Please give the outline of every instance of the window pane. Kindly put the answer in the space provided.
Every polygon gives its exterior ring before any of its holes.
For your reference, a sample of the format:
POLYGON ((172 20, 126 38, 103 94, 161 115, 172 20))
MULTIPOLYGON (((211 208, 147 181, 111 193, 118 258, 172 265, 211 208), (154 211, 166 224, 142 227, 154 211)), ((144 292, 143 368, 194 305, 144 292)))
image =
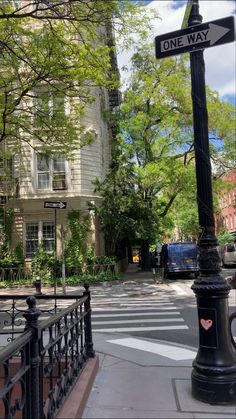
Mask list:
POLYGON ((38 246, 38 241, 32 241, 26 240, 26 257, 28 258, 32 258, 35 254, 37 250, 38 246))
POLYGON ((43 240, 43 244, 46 251, 51 252, 55 251, 54 250, 54 240, 43 240))
POLYGON ((49 173, 38 173, 38 189, 49 189, 49 173))
POLYGON ((27 223, 26 226, 26 244, 25 242, 26 257, 32 258, 34 255, 38 247, 38 223, 27 223))
POLYGON ((50 222, 43 222, 42 231, 43 239, 43 243, 46 250, 51 252, 54 251, 54 223, 50 222))
POLYGON ((62 155, 60 155, 53 159, 54 167, 53 165, 54 171, 59 172, 65 172, 65 157, 62 155))
POLYGON ((49 157, 45 155, 39 155, 41 154, 37 155, 37 170, 40 171, 46 172, 49 171, 49 157))
POLYGON ((65 113, 65 96, 62 92, 58 92, 53 94, 53 115, 57 117, 63 116, 65 113))
POLYGON ((46 238, 54 238, 54 223, 50 222, 44 222, 43 225, 43 236, 44 240, 46 238))
POLYGON ((26 224, 26 239, 37 239, 38 241, 38 223, 30 223, 26 224))

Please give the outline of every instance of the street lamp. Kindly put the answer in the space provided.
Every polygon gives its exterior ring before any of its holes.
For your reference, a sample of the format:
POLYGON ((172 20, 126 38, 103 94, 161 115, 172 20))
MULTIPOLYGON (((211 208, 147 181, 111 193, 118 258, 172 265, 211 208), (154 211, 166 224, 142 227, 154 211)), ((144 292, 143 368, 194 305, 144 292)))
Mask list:
MULTIPOLYGON (((193 362, 192 379, 192 393, 195 398, 204 402, 215 404, 221 404, 232 403, 236 401, 236 346, 233 341, 229 320, 228 303, 228 298, 230 287, 226 281, 221 275, 220 259, 217 249, 217 241, 215 233, 212 192, 210 155, 209 150, 208 127, 208 118, 206 102, 205 71, 203 51, 190 52, 193 111, 194 141, 196 171, 198 212, 200 231, 198 240, 200 275, 193 283, 192 288, 196 295, 199 325, 199 347, 197 355, 193 362)), ((199 25, 203 21, 199 11, 198 0, 193 0, 188 26, 199 25)))

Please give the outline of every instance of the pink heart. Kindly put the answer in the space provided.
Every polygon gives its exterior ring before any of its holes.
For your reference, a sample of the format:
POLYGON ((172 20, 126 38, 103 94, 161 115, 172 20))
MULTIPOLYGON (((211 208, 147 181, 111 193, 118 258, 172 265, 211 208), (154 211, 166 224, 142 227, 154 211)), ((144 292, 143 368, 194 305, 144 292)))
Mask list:
POLYGON ((202 326, 205 330, 207 330, 213 325, 213 321, 210 319, 204 320, 206 319, 200 319, 200 322, 202 326))

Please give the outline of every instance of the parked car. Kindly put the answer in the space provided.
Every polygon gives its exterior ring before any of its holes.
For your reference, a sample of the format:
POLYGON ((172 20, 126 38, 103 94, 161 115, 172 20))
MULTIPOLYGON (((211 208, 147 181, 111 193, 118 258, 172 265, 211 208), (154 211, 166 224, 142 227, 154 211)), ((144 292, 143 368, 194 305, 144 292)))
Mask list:
POLYGON ((223 267, 232 266, 232 265, 236 265, 236 243, 231 243, 224 246, 222 254, 222 263, 223 267))
POLYGON ((199 275, 198 256, 198 249, 196 243, 192 242, 177 242, 163 245, 161 255, 161 265, 164 278, 168 278, 175 274, 193 274, 197 277, 199 275))

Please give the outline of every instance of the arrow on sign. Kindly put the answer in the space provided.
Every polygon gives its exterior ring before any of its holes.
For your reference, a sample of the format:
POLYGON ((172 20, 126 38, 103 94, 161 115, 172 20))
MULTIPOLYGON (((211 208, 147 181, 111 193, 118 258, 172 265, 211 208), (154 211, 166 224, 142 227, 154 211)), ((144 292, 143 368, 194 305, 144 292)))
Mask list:
POLYGON ((233 15, 225 18, 214 21, 188 27, 185 29, 161 35, 155 38, 156 52, 156 57, 159 58, 166 58, 165 57, 198 50, 234 41, 235 37, 234 30, 234 20, 233 15))
POLYGON ((62 209, 66 209, 67 205, 67 203, 66 202, 56 201, 45 201, 44 204, 44 208, 49 208, 62 209))
POLYGON ((209 41, 211 46, 213 45, 228 32, 230 31, 230 29, 211 23, 209 25, 209 29, 191 33, 171 39, 165 40, 161 42, 161 51, 172 50, 181 47, 186 47, 191 45, 195 45, 200 43, 209 41))

